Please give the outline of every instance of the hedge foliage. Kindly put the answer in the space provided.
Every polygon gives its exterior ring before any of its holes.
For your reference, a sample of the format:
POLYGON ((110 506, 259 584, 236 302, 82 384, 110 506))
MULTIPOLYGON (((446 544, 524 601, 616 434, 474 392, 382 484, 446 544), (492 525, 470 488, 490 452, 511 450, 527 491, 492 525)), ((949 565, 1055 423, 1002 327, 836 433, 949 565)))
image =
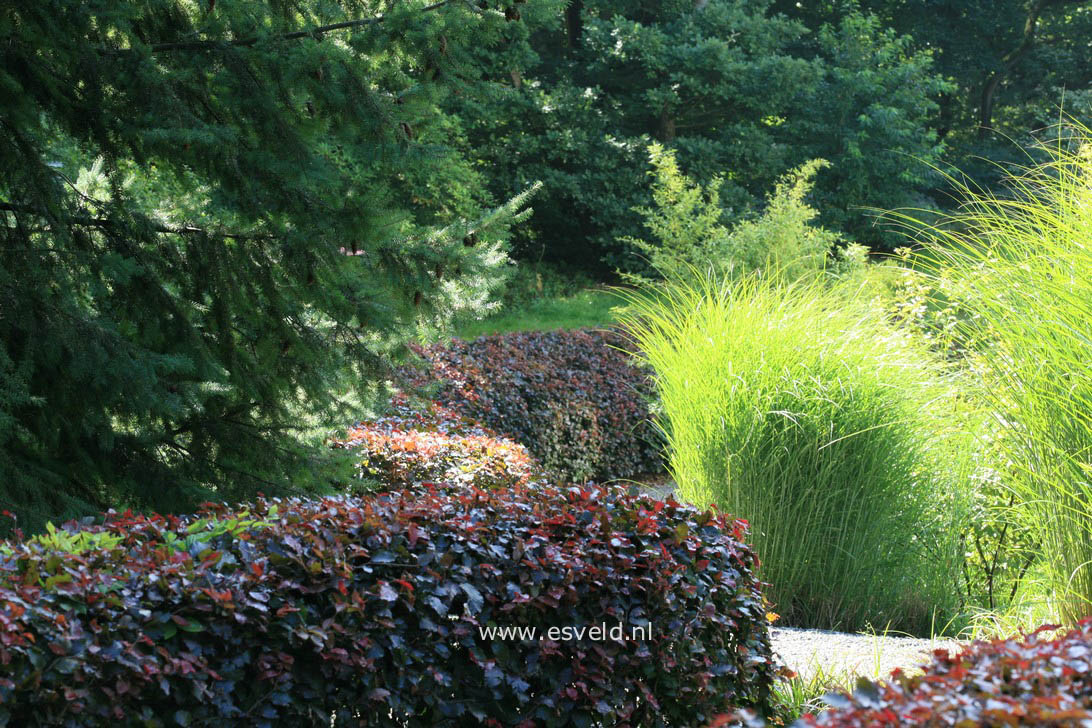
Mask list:
POLYGON ((396 394, 391 403, 391 411, 383 418, 359 423, 348 431, 346 437, 333 443, 334 447, 359 451, 358 474, 363 478, 373 478, 381 484, 380 490, 416 485, 425 482, 445 482, 491 488, 541 481, 544 477, 542 469, 522 446, 466 419, 450 408, 431 402, 415 408, 403 394, 396 394))
POLYGON ((753 553, 743 542, 747 524, 710 512, 606 488, 516 487, 496 490, 433 485, 365 498, 259 500, 240 511, 212 505, 188 518, 113 514, 75 549, 58 550, 38 541, 0 543, 0 726, 202 725, 269 726, 345 725, 632 726, 693 726, 734 707, 765 708, 774 667, 753 553), (587 627, 605 622, 651 626, 651 638, 625 641, 489 640, 479 626, 587 627))
POLYGON ((896 726, 1092 726, 1092 619, 1086 619, 1073 629, 1052 641, 1043 635, 1057 628, 1046 625, 1025 638, 973 643, 957 655, 938 649, 923 674, 909 676, 896 669, 890 681, 877 684, 863 678, 854 694, 827 695, 832 708, 815 716, 807 715, 793 725, 799 728, 826 726, 841 728, 896 726))
POLYGON ((648 404, 652 392, 647 376, 620 347, 626 344, 618 332, 597 330, 571 330, 565 331, 511 333, 481 337, 473 341, 453 340, 450 344, 419 351, 431 364, 431 377, 441 381, 438 401, 524 444, 555 477, 573 482, 598 481, 663 470, 661 443, 650 420, 648 404))

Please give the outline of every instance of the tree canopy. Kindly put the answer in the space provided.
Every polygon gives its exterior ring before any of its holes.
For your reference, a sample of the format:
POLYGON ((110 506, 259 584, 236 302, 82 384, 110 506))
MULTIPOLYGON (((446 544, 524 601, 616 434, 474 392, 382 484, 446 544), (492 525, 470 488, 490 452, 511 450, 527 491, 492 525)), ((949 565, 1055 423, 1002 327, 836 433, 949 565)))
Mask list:
MULTIPOLYGON (((717 0, 626 3, 581 0, 542 20, 511 80, 499 76, 493 103, 457 108, 475 152, 488 160, 493 193, 504 196, 539 178, 545 185, 533 219, 516 233, 518 254, 580 263, 596 250, 606 270, 640 268, 636 254, 623 240, 640 235, 640 220, 633 210, 651 202, 646 178, 648 145, 655 140, 674 149, 685 172, 703 183, 722 177, 721 200, 728 218, 744 218, 759 213, 766 195, 781 175, 812 158, 825 158, 832 164, 817 180, 815 196, 824 222, 878 248, 891 247, 895 239, 873 224, 872 208, 918 203, 935 180, 930 169, 943 151, 929 122, 947 85, 934 71, 931 55, 869 14, 850 12, 816 28, 774 10, 768 1, 717 0)), ((513 61, 498 65, 508 73, 513 61)))
POLYGON ((931 53, 935 69, 950 85, 932 96, 937 102, 928 115, 928 123, 949 148, 948 162, 977 176, 976 183, 991 185, 1002 172, 980 162, 976 158, 1007 159, 1022 157, 1021 147, 1030 147, 1030 134, 1058 122, 1060 106, 1068 115, 1088 115, 1089 87, 1092 82, 1092 48, 1087 41, 1092 33, 1092 2, 1081 0, 836 0, 801 3, 794 0, 776 0, 773 8, 812 27, 835 22, 849 14, 861 11, 873 14, 884 26, 912 39, 911 48, 931 53))

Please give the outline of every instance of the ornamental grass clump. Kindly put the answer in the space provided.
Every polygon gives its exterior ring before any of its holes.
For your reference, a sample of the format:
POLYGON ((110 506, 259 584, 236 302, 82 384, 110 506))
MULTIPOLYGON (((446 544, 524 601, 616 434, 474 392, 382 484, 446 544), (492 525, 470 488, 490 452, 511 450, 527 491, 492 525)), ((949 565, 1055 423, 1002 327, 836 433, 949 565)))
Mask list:
POLYGON ((1092 130, 1077 124, 1055 144, 1042 146, 1047 161, 1019 170, 1002 197, 964 189, 967 202, 955 216, 925 231, 934 258, 941 260, 933 269, 944 282, 959 289, 974 314, 961 323, 967 336, 985 341, 977 360, 995 417, 995 427, 1005 434, 1006 456, 1014 465, 1010 485, 1023 514, 1039 536, 1055 608, 1070 622, 1092 613, 1092 130))
POLYGON ((622 321, 641 357, 651 365, 662 408, 659 422, 667 441, 669 467, 684 498, 694 504, 716 506, 751 523, 752 539, 774 609, 791 625, 857 630, 869 625, 925 633, 941 612, 953 611, 960 560, 957 523, 965 505, 959 481, 965 441, 955 410, 955 398, 940 369, 921 348, 887 324, 882 315, 864 303, 830 291, 821 280, 784 286, 771 278, 747 278, 733 283, 695 274, 689 281, 672 282, 650 294, 632 294, 622 321))

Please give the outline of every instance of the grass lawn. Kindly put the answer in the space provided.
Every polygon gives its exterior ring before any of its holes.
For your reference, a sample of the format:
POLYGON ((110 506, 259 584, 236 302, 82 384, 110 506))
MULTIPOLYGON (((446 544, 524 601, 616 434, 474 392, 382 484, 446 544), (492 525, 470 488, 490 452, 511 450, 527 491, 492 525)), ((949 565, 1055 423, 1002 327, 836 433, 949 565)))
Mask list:
POLYGON ((457 328, 455 336, 468 340, 484 335, 520 331, 540 331, 608 326, 616 321, 610 309, 623 303, 616 294, 605 288, 589 288, 570 296, 540 299, 520 308, 504 310, 483 320, 469 322, 457 328))

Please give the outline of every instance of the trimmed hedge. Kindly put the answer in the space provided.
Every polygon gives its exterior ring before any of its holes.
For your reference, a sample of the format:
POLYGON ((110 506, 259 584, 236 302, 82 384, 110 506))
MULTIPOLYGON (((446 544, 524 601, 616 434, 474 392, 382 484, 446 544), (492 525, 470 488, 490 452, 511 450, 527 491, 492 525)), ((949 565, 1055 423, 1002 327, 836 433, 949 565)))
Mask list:
POLYGON ((493 726, 692 726, 739 705, 765 709, 774 668, 766 619, 743 521, 605 488, 519 487, 489 491, 463 486, 430 486, 365 498, 259 501, 240 512, 214 505, 189 518, 113 515, 71 554, 46 547, 40 542, 6 543, 0 554, 0 725, 282 726, 335 725, 406 726, 479 724, 493 726), (488 639, 478 626, 586 627, 603 623, 651 626, 651 638, 625 642, 488 639))
POLYGON ((1045 626, 1025 638, 974 643, 956 655, 944 650, 935 650, 932 662, 924 668, 924 674, 909 676, 896 669, 889 682, 875 683, 862 679, 853 695, 839 694, 826 696, 833 708, 817 715, 805 715, 794 727, 832 726, 840 728, 894 726, 1009 726, 1092 725, 1092 618, 1053 641, 1042 636, 1057 627, 1045 626))
POLYGON ((397 394, 392 400, 392 413, 375 421, 362 422, 351 428, 344 439, 333 441, 333 447, 359 451, 359 475, 379 479, 384 490, 410 486, 426 482, 448 482, 487 488, 521 485, 545 479, 544 473, 523 446, 469 421, 449 408, 430 402, 424 412, 411 406, 403 394, 397 394))
POLYGON ((618 332, 598 330, 570 330, 546 332, 524 332, 487 336, 468 342, 456 339, 446 345, 419 351, 431 364, 431 377, 442 382, 436 400, 525 445, 553 475, 570 482, 599 481, 664 470, 661 441, 651 422, 648 406, 653 391, 647 376, 621 348, 626 343, 618 332))

